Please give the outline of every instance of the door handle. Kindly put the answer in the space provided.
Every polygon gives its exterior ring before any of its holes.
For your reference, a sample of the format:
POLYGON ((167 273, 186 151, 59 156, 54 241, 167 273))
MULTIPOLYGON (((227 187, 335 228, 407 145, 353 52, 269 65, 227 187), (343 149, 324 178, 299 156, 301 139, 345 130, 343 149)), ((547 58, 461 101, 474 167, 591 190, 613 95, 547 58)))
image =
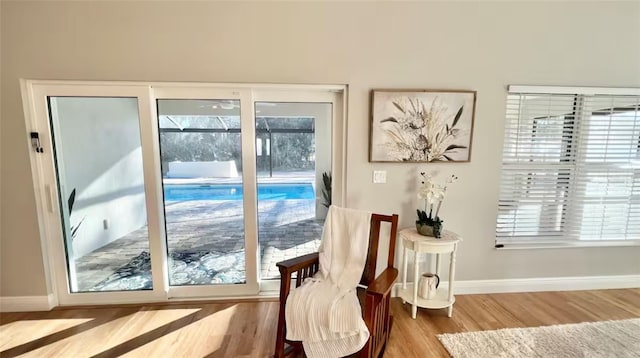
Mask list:
POLYGON ((45 192, 47 209, 49 212, 50 213, 54 213, 53 208, 53 201, 51 189, 50 185, 45 185, 45 192))

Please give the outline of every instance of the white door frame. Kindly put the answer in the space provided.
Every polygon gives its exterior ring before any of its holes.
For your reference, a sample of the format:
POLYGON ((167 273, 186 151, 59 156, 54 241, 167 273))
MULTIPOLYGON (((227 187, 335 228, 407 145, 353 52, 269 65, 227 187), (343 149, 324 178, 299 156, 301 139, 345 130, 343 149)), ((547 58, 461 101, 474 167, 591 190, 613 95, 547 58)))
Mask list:
POLYGON ((288 85, 266 84, 199 83, 27 80, 22 79, 21 83, 27 135, 31 132, 39 132, 44 154, 29 150, 47 287, 55 295, 53 305, 68 305, 161 302, 173 299, 196 298, 209 299, 222 296, 226 298, 237 297, 255 297, 260 290, 273 290, 274 280, 260 288, 258 260, 256 169, 254 105, 256 101, 303 102, 333 102, 332 139, 333 202, 339 205, 346 205, 346 115, 347 85, 288 85), (153 290, 121 292, 70 293, 67 276, 58 191, 53 157, 46 96, 109 97, 138 97, 138 104, 145 185, 145 191, 153 281, 153 290), (241 100, 241 114, 244 118, 241 122, 242 142, 243 176, 244 194, 245 243, 247 285, 181 286, 169 288, 168 281, 166 237, 165 230, 156 100, 164 98, 202 98, 202 94, 209 94, 211 99, 218 99, 222 93, 229 99, 228 92, 236 92, 241 100))
POLYGON ((109 86, 88 84, 86 85, 35 83, 31 81, 22 81, 23 94, 25 99, 25 116, 27 132, 38 132, 43 153, 37 153, 32 149, 30 155, 34 187, 39 215, 39 221, 45 266, 50 287, 56 295, 58 303, 62 305, 151 302, 166 300, 167 292, 162 277, 166 272, 166 252, 158 240, 152 239, 164 234, 159 230, 161 217, 157 215, 159 187, 151 180, 159 171, 159 161, 148 148, 153 148, 155 139, 148 120, 151 116, 151 106, 148 86, 132 84, 121 85, 113 84, 109 86), (143 149, 143 170, 145 182, 145 199, 149 238, 149 248, 152 259, 152 272, 159 273, 153 276, 153 290, 106 292, 84 292, 72 293, 67 274, 67 268, 63 229, 60 200, 53 151, 52 135, 49 123, 48 97, 65 97, 63 96, 84 97, 137 97, 141 145, 143 149))
MULTIPOLYGON (((257 205, 255 157, 255 130, 252 106, 251 89, 247 88, 211 86, 213 87, 180 87, 168 85, 153 86, 153 101, 165 99, 228 99, 240 101, 242 163, 243 207, 243 212, 245 244, 244 248, 245 254, 245 273, 246 284, 230 284, 169 286, 169 298, 181 298, 204 297, 250 295, 255 295, 259 292, 257 256, 253 254, 258 249, 257 238, 257 205)), ((157 112, 154 117, 157 124, 157 112)))
MULTIPOLYGON (((345 205, 346 163, 346 156, 343 155, 346 149, 346 115, 344 103, 346 100, 346 86, 341 88, 310 88, 304 89, 276 88, 257 89, 253 91, 253 96, 254 110, 255 112, 255 102, 280 102, 313 103, 332 103, 331 132, 331 168, 333 181, 332 186, 332 204, 340 206, 345 205)), ((275 279, 270 279, 266 280, 260 280, 260 292, 278 292, 280 287, 280 281, 275 279)), ((260 261, 259 251, 255 253, 260 261)))

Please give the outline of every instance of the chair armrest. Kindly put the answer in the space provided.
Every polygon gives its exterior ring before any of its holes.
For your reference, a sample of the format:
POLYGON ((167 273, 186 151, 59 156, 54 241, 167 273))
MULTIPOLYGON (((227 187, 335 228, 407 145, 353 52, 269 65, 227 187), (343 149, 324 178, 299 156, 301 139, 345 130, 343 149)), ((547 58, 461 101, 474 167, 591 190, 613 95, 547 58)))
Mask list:
POLYGON ((292 259, 286 260, 276 263, 277 266, 282 274, 291 273, 310 266, 314 264, 319 262, 319 257, 317 252, 315 253, 309 254, 297 257, 292 259))
POLYGON ((369 295, 384 296, 389 293, 398 275, 398 270, 395 268, 387 268, 368 286, 366 294, 369 295))
POLYGON ((276 265, 279 269, 281 278, 280 283, 280 298, 282 309, 290 292, 293 274, 297 272, 297 275, 295 279, 295 287, 300 286, 305 278, 313 276, 318 271, 319 265, 319 256, 317 252, 311 254, 300 256, 292 259, 286 260, 276 263, 276 265))

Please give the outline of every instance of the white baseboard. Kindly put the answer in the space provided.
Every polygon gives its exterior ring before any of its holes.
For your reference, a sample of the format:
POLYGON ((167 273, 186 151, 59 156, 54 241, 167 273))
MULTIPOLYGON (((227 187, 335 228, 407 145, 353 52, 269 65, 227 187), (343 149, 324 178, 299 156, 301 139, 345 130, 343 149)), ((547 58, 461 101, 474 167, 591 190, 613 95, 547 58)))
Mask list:
POLYGON ((0 312, 18 312, 41 311, 48 311, 57 305, 57 301, 53 293, 46 296, 14 296, 0 297, 0 312))
MULTIPOLYGON (((532 278, 522 279, 474 280, 455 281, 454 294, 460 295, 471 294, 505 293, 524 292, 559 291, 609 289, 640 288, 640 275, 619 275, 615 276, 593 276, 571 277, 532 278)), ((14 296, 0 297, 0 312, 48 311, 59 304, 53 293, 45 296, 14 296)), ((402 283, 396 283, 393 292, 394 298, 402 283)), ((440 286, 444 289, 448 288, 448 282, 444 281, 440 286)))
MULTIPOLYGON (((454 293, 459 295, 470 294, 504 293, 523 292, 560 291, 586 290, 607 289, 640 288, 640 275, 618 275, 616 276, 598 276, 564 277, 536 278, 516 279, 478 280, 454 281, 454 293)), ((402 284, 397 282, 395 285, 394 296, 398 289, 402 284)), ((448 288, 448 283, 445 281, 440 285, 448 288)))

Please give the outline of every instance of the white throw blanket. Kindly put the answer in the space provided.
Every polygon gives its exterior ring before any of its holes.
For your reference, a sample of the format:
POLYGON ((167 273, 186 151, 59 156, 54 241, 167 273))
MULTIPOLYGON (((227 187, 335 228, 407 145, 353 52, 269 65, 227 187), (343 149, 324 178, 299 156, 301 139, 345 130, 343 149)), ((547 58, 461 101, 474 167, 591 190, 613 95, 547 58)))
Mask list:
POLYGON ((285 315, 287 330, 287 339, 291 340, 302 341, 305 352, 309 358, 320 357, 326 358, 347 356, 359 351, 367 341, 369 333, 361 313, 361 308, 355 291, 362 275, 366 261, 369 238, 371 213, 363 211, 331 206, 325 222, 321 244, 319 250, 319 272, 312 278, 307 279, 301 286, 291 291, 286 302, 285 315))

